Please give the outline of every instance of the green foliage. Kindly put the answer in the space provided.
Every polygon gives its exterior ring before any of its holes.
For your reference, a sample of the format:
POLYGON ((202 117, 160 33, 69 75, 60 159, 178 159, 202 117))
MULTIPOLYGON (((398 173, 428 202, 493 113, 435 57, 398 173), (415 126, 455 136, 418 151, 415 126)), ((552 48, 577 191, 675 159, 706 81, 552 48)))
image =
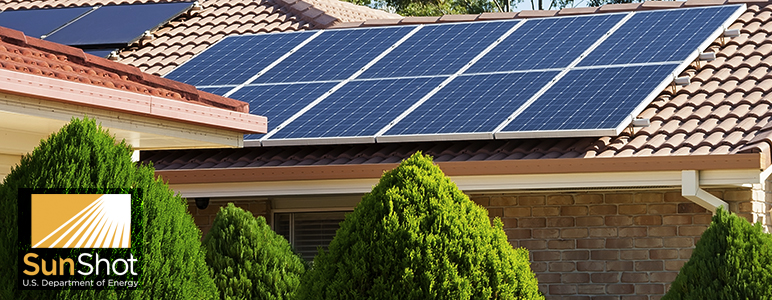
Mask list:
POLYGON ((298 294, 302 299, 543 299, 537 289, 537 281, 530 268, 527 249, 512 249, 503 230, 501 221, 497 218, 492 227, 485 209, 475 204, 452 183, 432 161, 430 157, 417 153, 405 161, 397 168, 385 173, 371 193, 365 195, 353 213, 347 215, 330 246, 328 252, 322 251, 315 258, 313 268, 304 276, 298 294))
POLYGON ((0 187, 0 245, 0 290, 0 299, 214 299, 217 292, 204 261, 204 255, 200 240, 201 234, 188 212, 185 201, 154 176, 154 169, 150 166, 139 166, 131 160, 132 150, 125 142, 119 143, 91 119, 82 120, 74 119, 70 123, 41 143, 31 154, 23 156, 19 165, 13 168, 0 187), (139 187, 143 193, 143 212, 144 238, 131 243, 143 243, 144 257, 140 262, 143 267, 143 290, 131 291, 103 291, 81 290, 49 291, 16 291, 18 242, 17 219, 17 193, 19 188, 124 188, 139 187))
POLYGON ((772 299, 772 236, 763 232, 760 223, 753 225, 743 218, 719 208, 713 218, 711 225, 703 234, 696 246, 689 261, 683 266, 668 292, 662 299, 666 300, 693 299, 772 299))
POLYGON ((220 295, 222 300, 237 299, 291 299, 300 282, 300 278, 306 269, 305 261, 294 253, 288 241, 271 230, 263 217, 256 218, 250 213, 229 203, 227 207, 221 208, 217 215, 212 228, 206 236, 203 243, 206 250, 206 261, 209 266, 216 284, 220 291, 220 295))

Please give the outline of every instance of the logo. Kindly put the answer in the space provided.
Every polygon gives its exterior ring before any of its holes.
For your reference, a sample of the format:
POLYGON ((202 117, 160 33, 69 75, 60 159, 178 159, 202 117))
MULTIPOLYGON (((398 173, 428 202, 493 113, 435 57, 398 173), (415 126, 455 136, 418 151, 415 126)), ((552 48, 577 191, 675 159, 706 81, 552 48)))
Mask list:
POLYGON ((131 218, 131 194, 32 194, 31 199, 31 234, 32 248, 130 248, 131 218))
POLYGON ((28 290, 90 289, 99 290, 106 289, 119 290, 140 288, 142 272, 142 226, 142 205, 141 190, 135 189, 19 189, 18 228, 19 232, 18 288, 28 290))

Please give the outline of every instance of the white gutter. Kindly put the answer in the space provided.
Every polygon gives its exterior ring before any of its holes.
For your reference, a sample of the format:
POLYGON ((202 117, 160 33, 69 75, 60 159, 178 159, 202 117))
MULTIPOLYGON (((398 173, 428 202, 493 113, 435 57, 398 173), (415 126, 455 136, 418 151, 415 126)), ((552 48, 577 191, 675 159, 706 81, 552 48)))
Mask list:
POLYGON ((710 211, 714 213, 718 207, 723 206, 725 210, 728 210, 728 204, 724 201, 700 188, 699 171, 695 170, 682 170, 682 196, 710 211))

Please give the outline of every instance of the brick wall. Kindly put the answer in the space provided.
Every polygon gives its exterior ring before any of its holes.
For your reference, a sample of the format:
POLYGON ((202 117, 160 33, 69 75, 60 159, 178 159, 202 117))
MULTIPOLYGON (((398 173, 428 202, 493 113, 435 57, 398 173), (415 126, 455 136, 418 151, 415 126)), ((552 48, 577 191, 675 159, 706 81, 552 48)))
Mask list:
MULTIPOLYGON (((667 290, 683 264, 688 260, 699 237, 710 223, 712 214, 696 204, 680 196, 680 190, 644 191, 617 191, 600 192, 560 192, 532 194, 484 194, 470 195, 474 201, 488 209, 491 216, 501 217, 512 246, 527 248, 531 252, 532 268, 537 275, 540 290, 550 299, 659 299, 667 290)), ((754 214, 746 210, 753 207, 753 191, 749 189, 710 190, 710 192, 730 203, 730 208, 748 219, 754 219, 754 214)))
POLYGON ((269 225, 271 225, 270 214, 270 201, 266 200, 223 200, 215 199, 210 201, 209 206, 205 209, 198 209, 194 200, 190 199, 188 202, 188 210, 194 218, 196 223, 202 231, 203 235, 207 234, 213 223, 217 213, 221 207, 226 206, 229 202, 234 204, 234 205, 252 213, 255 217, 262 216, 266 219, 269 225))

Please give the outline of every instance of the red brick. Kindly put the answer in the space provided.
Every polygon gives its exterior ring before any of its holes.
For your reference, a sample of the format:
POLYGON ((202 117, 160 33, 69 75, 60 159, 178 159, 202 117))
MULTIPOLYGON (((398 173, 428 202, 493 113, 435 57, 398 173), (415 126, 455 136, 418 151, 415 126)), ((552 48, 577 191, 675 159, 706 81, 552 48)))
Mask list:
POLYGON ((198 213, 197 206, 196 208, 195 202, 189 202, 188 205, 188 211, 192 216, 196 216, 198 213))
POLYGON ((558 229, 532 229, 532 234, 535 239, 547 239, 558 238, 559 236, 560 230, 558 229))
POLYGON ((589 259, 589 251, 585 250, 577 250, 573 251, 563 251, 562 254, 562 260, 585 260, 589 259))
POLYGON ((549 271, 552 272, 571 272, 575 270, 575 263, 571 262, 553 262, 549 263, 549 271))
POLYGON ((574 225, 574 218, 572 217, 552 217, 547 219, 547 227, 573 227, 574 225))
POLYGON ((650 227, 648 231, 648 235, 653 237, 658 236, 668 236, 668 237, 677 235, 677 227, 673 226, 658 226, 656 227, 650 227))
POLYGON ((560 259, 560 252, 558 251, 532 251, 531 254, 533 258, 534 261, 556 261, 560 259))
POLYGON ((589 209, 585 206, 561 206, 560 209, 560 215, 565 216, 580 216, 587 215, 589 209))
POLYGON ((645 204, 636 204, 634 205, 619 205, 618 209, 619 213, 619 214, 628 215, 635 215, 646 214, 647 209, 645 204))
POLYGON ((660 271, 664 270, 664 265, 663 261, 637 261, 639 262, 635 262, 635 270, 638 271, 660 271))
POLYGON ((633 246, 633 242, 632 238, 610 238, 606 240, 606 248, 612 249, 619 248, 632 248, 633 246))
POLYGON ((603 195, 597 194, 583 194, 581 195, 575 195, 574 198, 574 203, 577 204, 598 204, 603 203, 603 195))
POLYGON ((723 199, 727 201, 747 201, 752 200, 752 191, 750 190, 732 190, 724 192, 723 199))
POLYGON ((539 207, 533 207, 532 210, 532 215, 535 216, 558 216, 560 211, 558 206, 541 206, 539 207))
POLYGON ((653 259, 676 259, 680 256, 678 250, 674 249, 652 249, 654 250, 650 250, 650 258, 653 259))
POLYGON ((547 248, 546 241, 544 240, 520 240, 519 242, 519 246, 525 248, 529 250, 540 250, 545 249, 547 248))
POLYGON ((684 264, 685 264, 686 260, 666 260, 664 269, 668 271, 679 271, 684 264))
POLYGON ((693 216, 693 224, 710 224, 712 220, 712 215, 708 214, 703 214, 705 215, 697 215, 693 216))
POLYGON ((578 271, 603 271, 605 270, 606 262, 602 261, 580 261, 576 263, 576 266, 578 271))
POLYGON ((537 273, 546 272, 547 270, 547 262, 533 262, 532 261, 531 266, 532 271, 537 273))
POLYGON ((531 211, 529 207, 505 207, 504 209, 503 207, 503 212, 504 216, 509 217, 524 217, 531 216, 531 211))
POLYGON ((694 203, 682 203, 678 204, 678 213, 703 213, 707 211, 702 207, 694 203))
POLYGON ((742 212, 752 212, 753 210, 753 204, 750 202, 741 202, 743 203, 739 203, 738 208, 739 211, 742 212))
POLYGON ((573 203, 573 197, 569 195, 551 195, 547 197, 547 205, 572 205, 573 203))
POLYGON ((603 273, 592 273, 591 275, 591 279, 593 283, 618 283, 619 281, 619 273, 615 272, 605 272, 603 273))
POLYGON ((519 205, 524 206, 529 206, 544 205, 545 203, 545 197, 543 196, 522 196, 518 198, 519 205))
POLYGON ((507 235, 509 239, 528 239, 532 237, 530 229, 509 229, 504 231, 507 235))
POLYGON ((652 272, 650 276, 652 282, 656 282, 669 283, 673 282, 678 274, 678 272, 652 272))
POLYGON ((473 196, 475 197, 471 197, 471 200, 477 204, 484 207, 490 206, 490 197, 480 196, 473 196))
POLYGON ((633 220, 635 225, 662 225, 662 217, 660 216, 655 216, 648 215, 644 216, 635 216, 633 220))
POLYGON ((205 216, 196 216, 195 219, 195 224, 199 226, 199 227, 203 226, 210 225, 210 219, 208 215, 203 215, 205 216))
POLYGON ((676 204, 653 204, 648 206, 648 214, 672 214, 677 213, 678 209, 676 204))
POLYGON ((574 240, 552 240, 548 241, 548 248, 553 249, 572 249, 576 248, 576 241, 574 240))
POLYGON ((541 274, 536 274, 537 279, 539 283, 560 283, 561 281, 561 274, 557 273, 539 273, 541 274))
POLYGON ((605 219, 605 225, 610 226, 623 226, 632 225, 632 220, 633 220, 631 216, 606 216, 605 219))
POLYGON ((661 248, 663 245, 663 239, 661 238, 638 238, 634 239, 634 246, 637 248, 661 248))
POLYGON ((621 277, 621 282, 628 283, 634 283, 647 282, 649 281, 649 277, 648 273, 642 272, 624 272, 621 277))
POLYGON ((501 208, 488 208, 489 216, 490 217, 492 218, 497 217, 503 217, 503 209, 501 208))
POLYGON ((635 290, 636 294, 643 294, 647 295, 656 294, 664 294, 665 290, 664 289, 664 285, 662 284, 640 284, 636 285, 635 290))
POLYGON ((591 205, 593 206, 589 206, 589 214, 592 215, 612 215, 617 214, 617 206, 615 205, 591 205))
POLYGON ((645 260, 649 258, 649 250, 622 250, 620 253, 620 258, 623 260, 645 260))
POLYGON ((646 236, 647 232, 647 228, 645 227, 628 227, 624 228, 620 228, 618 229, 618 233, 620 237, 639 237, 646 236))
POLYGON ((637 193, 634 198, 634 202, 639 203, 660 203, 664 201, 664 197, 663 193, 637 193))
POLYGON ((599 216, 594 216, 596 217, 577 217, 576 220, 576 226, 603 226, 604 224, 604 218, 599 216))
POLYGON ((512 196, 493 196, 491 197, 490 198, 490 206, 513 206, 517 205, 517 198, 512 196))
POLYGON ((604 227, 602 228, 590 228, 589 231, 589 235, 593 237, 616 237, 617 235, 617 228, 612 228, 604 227))
POLYGON ((693 250, 693 248, 690 248, 686 249, 679 249, 679 257, 682 259, 688 259, 691 257, 693 250))
POLYGON ((632 194, 606 194, 605 197, 605 203, 631 203, 633 202, 633 198, 632 194))
MULTIPOLYGON (((581 294, 588 294, 592 295, 605 294, 605 291, 606 285, 602 284, 581 284, 583 285, 578 285, 578 293, 581 294)), ((597 298, 593 298, 591 299, 595 299, 597 298)))
POLYGON ((695 243, 693 238, 687 237, 679 237, 677 238, 664 238, 664 243, 662 244, 666 247, 681 248, 685 248, 694 246, 695 243))
POLYGON ((633 294, 635 290, 634 285, 630 284, 613 284, 607 286, 607 292, 610 294, 633 294))
POLYGON ((601 239, 580 239, 578 240, 577 241, 577 248, 581 249, 582 248, 596 249, 605 247, 605 240, 601 239))
POLYGON ((634 263, 631 261, 611 261, 607 263, 607 271, 633 271, 634 269, 634 263))
POLYGON ((518 227, 523 228, 531 228, 546 227, 546 218, 522 218, 518 220, 518 227))
POLYGON ((563 238, 583 238, 588 236, 588 230, 585 228, 571 228, 569 229, 562 229, 560 232, 560 237, 563 238))
MULTIPOLYGON (((564 296, 560 298, 562 299, 560 300, 591 300, 590 296, 564 296)), ((577 291, 579 291, 581 290, 581 285, 578 285, 577 287, 577 291)), ((549 298, 549 296, 546 297, 549 298)), ((578 292, 580 293, 582 292, 578 292)))
POLYGON ((591 253, 591 259, 596 260, 618 260, 619 258, 619 251, 617 250, 592 250, 591 253))
POLYGON ((505 218, 501 219, 504 226, 504 228, 517 228, 517 218, 505 218))
POLYGON ((636 295, 634 296, 622 296, 618 299, 623 300, 650 300, 648 295, 642 295, 640 296, 636 295))
POLYGON ((664 194, 664 201, 667 202, 689 202, 691 201, 685 198, 681 195, 681 192, 669 192, 664 194))
POLYGON ((594 296, 590 299, 595 300, 620 300, 620 297, 618 296, 594 296))
POLYGON ((570 295, 575 294, 577 293, 577 289, 575 285, 565 285, 560 284, 556 285, 549 285, 549 294, 552 295, 570 295))
POLYGON ((590 282, 590 277, 588 273, 570 273, 568 274, 563 274, 562 277, 562 282, 565 283, 586 283, 590 282))
POLYGON ((668 225, 691 225, 692 223, 692 216, 688 215, 676 215, 674 216, 664 216, 663 219, 663 224, 668 225))

